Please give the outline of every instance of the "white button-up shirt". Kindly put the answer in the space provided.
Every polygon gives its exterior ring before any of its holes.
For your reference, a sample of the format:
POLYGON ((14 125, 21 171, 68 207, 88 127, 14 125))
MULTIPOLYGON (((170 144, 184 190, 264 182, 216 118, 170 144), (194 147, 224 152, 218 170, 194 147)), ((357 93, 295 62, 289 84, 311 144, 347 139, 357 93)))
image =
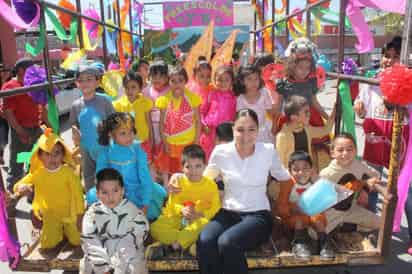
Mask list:
POLYGON ((261 210, 270 210, 269 202, 266 194, 267 190, 268 175, 270 174, 280 181, 290 180, 290 176, 288 172, 282 165, 277 152, 273 144, 265 143, 257 143, 253 154, 246 158, 242 159, 236 150, 234 142, 229 143, 216 146, 211 155, 208 166, 204 175, 215 178, 219 175, 222 176, 225 186, 222 204, 222 208, 235 211, 246 212, 251 212, 261 210))

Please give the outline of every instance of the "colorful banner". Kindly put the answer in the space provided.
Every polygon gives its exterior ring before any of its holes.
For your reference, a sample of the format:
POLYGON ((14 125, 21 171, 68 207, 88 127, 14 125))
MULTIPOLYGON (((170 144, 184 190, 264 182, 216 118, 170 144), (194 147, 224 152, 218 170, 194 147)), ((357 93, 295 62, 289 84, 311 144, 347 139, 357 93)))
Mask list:
POLYGON ((232 59, 233 50, 236 42, 236 37, 238 33, 240 30, 239 29, 235 29, 220 48, 217 50, 215 55, 211 62, 212 70, 212 75, 214 75, 214 73, 219 66, 225 65, 229 65, 232 59))
POLYGON ((163 3, 163 12, 164 28, 167 29, 180 27, 197 26, 204 26, 209 24, 213 19, 216 26, 222 26, 233 25, 233 0, 214 0, 216 1, 204 0, 206 1, 168 2, 163 3))
POLYGON ((209 62, 211 57, 212 51, 213 40, 214 34, 214 21, 212 20, 202 35, 198 40, 195 45, 191 48, 184 64, 184 66, 188 74, 189 78, 192 78, 193 73, 193 69, 197 61, 199 56, 205 56, 209 62))

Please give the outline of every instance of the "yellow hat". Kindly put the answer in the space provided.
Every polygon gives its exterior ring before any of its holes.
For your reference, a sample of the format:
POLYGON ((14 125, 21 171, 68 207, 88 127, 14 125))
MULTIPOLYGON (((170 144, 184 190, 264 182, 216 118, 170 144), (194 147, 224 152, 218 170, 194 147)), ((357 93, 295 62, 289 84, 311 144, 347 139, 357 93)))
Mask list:
POLYGON ((51 128, 46 128, 43 133, 39 138, 30 160, 30 172, 32 172, 43 166, 43 164, 39 158, 38 153, 39 148, 44 151, 50 153, 53 149, 56 144, 59 143, 63 146, 64 150, 64 156, 63 161, 67 164, 74 166, 71 150, 65 145, 63 139, 58 136, 57 134, 53 133, 51 128))

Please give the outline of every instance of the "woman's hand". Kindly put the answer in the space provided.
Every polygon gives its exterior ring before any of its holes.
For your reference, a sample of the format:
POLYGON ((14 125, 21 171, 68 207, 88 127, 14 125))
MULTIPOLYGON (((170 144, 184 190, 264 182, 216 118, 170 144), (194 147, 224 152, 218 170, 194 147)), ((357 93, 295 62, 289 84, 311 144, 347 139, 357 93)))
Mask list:
POLYGON ((17 192, 19 196, 25 196, 31 194, 33 192, 33 188, 32 186, 21 184, 23 185, 19 185, 16 190, 16 194, 17 192))
POLYGON ((356 102, 354 105, 354 110, 356 113, 360 118, 364 118, 366 114, 366 111, 363 103, 361 102, 356 102))

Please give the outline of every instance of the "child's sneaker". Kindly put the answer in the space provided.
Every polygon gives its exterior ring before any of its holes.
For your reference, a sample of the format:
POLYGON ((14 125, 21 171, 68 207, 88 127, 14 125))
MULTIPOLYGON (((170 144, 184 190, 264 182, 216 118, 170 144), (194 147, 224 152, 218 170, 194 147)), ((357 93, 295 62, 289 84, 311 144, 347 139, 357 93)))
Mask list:
POLYGON ((165 246, 161 243, 160 242, 156 242, 148 246, 147 247, 145 253, 145 258, 149 260, 158 260, 166 256, 165 246))
POLYGON ((305 243, 300 242, 298 243, 294 243, 292 248, 292 252, 297 260, 310 260, 311 257, 311 253, 308 247, 305 243))
POLYGON ((323 260, 333 260, 335 257, 335 252, 330 241, 329 240, 325 242, 325 244, 321 247, 320 254, 320 259, 323 260))

